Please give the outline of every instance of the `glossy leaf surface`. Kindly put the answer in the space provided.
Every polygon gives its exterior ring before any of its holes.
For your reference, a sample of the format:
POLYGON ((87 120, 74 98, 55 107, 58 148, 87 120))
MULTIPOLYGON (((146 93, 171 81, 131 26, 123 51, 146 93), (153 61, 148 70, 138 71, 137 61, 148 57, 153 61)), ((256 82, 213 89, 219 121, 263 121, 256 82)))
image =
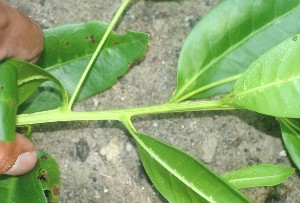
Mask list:
POLYGON ((240 202, 249 202, 249 200, 241 193, 230 185, 224 180, 198 161, 185 153, 167 144, 145 135, 136 134, 135 137, 139 154, 145 169, 149 177, 155 186, 169 202, 233 202, 231 203, 240 202))
POLYGON ((232 184, 234 186, 239 189, 244 188, 263 186, 273 186, 281 183, 287 179, 294 171, 294 170, 295 169, 276 165, 271 165, 264 164, 260 165, 255 165, 246 167, 229 173, 223 175, 222 177, 232 184))
POLYGON ((234 86, 231 94, 229 94, 226 98, 228 102, 236 104, 244 108, 261 113, 278 117, 283 117, 300 118, 300 107, 299 103, 300 99, 300 65, 299 61, 300 57, 300 40, 299 35, 295 35, 271 49, 263 55, 251 65, 245 73, 243 73, 234 86))
POLYGON ((7 66, 5 62, 0 64, 0 141, 14 141, 15 135, 16 120, 17 102, 17 73, 15 68, 7 66))
MULTIPOLYGON (((107 24, 100 22, 90 22, 85 24, 78 24, 66 25, 44 31, 45 39, 45 48, 37 64, 60 80, 71 96, 86 66, 107 28, 107 24)), ((128 31, 123 35, 112 32, 107 40, 91 70, 78 96, 77 100, 82 100, 107 89, 116 83, 117 78, 125 74, 133 62, 138 59, 144 54, 149 37, 147 34, 128 31)), ((38 110, 40 111, 42 106, 46 110, 58 107, 60 103, 59 97, 57 95, 57 89, 48 85, 44 85, 43 87, 39 88, 37 93, 31 98, 24 107, 25 112, 32 112, 38 110), (49 101, 45 106, 44 101, 49 101)))
POLYGON ((289 154, 289 155, 299 170, 300 168, 300 123, 299 119, 293 119, 281 118, 276 119, 279 121, 281 127, 282 137, 283 140, 286 148, 289 154))
MULTIPOLYGON (((53 199, 47 199, 45 195, 47 193, 47 189, 43 188, 45 184, 44 181, 50 182, 51 178, 52 186, 56 184, 52 184, 57 182, 57 178, 59 181, 59 174, 58 167, 55 161, 47 154, 47 159, 43 158, 46 156, 44 152, 39 152, 38 158, 38 162, 34 169, 28 173, 24 175, 20 176, 16 176, 0 175, 0 198, 1 202, 11 202, 18 203, 31 202, 46 203, 57 202, 58 198, 57 196, 53 199), (41 176, 41 170, 52 171, 50 177, 46 175, 47 179, 41 176)), ((48 193, 47 196, 51 197, 51 193, 48 193)))
POLYGON ((279 0, 249 0, 245 1, 239 0, 224 0, 213 9, 197 24, 188 37, 180 54, 177 77, 177 87, 171 99, 172 103, 188 99, 205 98, 220 94, 228 93, 231 89, 233 85, 237 75, 243 73, 249 66, 254 61, 262 54, 277 44, 288 38, 300 32, 300 25, 297 21, 300 17, 300 0, 289 0, 285 1, 279 0))
POLYGON ((39 86, 46 81, 51 81, 55 83, 58 87, 62 95, 63 104, 62 106, 66 105, 68 101, 67 94, 66 90, 64 88, 58 80, 46 71, 33 64, 24 61, 14 60, 16 59, 12 59, 4 62, 3 65, 4 65, 11 69, 16 69, 17 73, 17 77, 18 81, 17 80, 18 90, 18 105, 25 101, 38 87, 39 86))

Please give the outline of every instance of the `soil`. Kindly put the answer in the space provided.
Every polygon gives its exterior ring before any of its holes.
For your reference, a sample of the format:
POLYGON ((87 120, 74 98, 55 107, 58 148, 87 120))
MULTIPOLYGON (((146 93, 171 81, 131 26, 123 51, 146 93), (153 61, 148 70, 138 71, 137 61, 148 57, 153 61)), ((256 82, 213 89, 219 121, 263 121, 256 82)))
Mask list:
MULTIPOLYGON (((102 122, 96 121, 74 122, 33 125, 33 136, 37 147, 50 153, 59 163, 61 171, 61 202, 72 203, 88 202, 121 203, 156 203, 167 202, 153 187, 146 175, 137 154, 135 146, 131 137, 124 127, 118 122, 108 121, 102 122)), ((178 56, 185 39, 197 21, 203 17, 218 1, 210 0, 195 0, 178 2, 139 1, 130 7, 117 28, 117 32, 123 32, 128 29, 150 33, 151 37, 147 53, 142 61, 137 64, 109 90, 104 92, 76 105, 75 109, 81 111, 88 110, 116 109, 159 104, 166 102, 176 86, 176 73, 178 56)), ((217 172, 222 173, 253 164, 263 163, 278 164, 290 166, 290 162, 282 145, 279 127, 275 119, 246 111, 217 111, 146 116, 139 117, 133 121, 137 129, 141 132, 152 135, 174 145, 201 160, 217 172)), ((11 0, 10 3, 40 23, 44 29, 71 23, 81 23, 93 20, 110 21, 120 4, 121 0, 74 0, 70 1, 54 0, 11 0)), ((243 190, 253 201, 259 203, 270 202, 299 202, 300 196, 300 184, 299 177, 297 173, 282 184, 275 187, 262 187, 254 189, 243 190)))

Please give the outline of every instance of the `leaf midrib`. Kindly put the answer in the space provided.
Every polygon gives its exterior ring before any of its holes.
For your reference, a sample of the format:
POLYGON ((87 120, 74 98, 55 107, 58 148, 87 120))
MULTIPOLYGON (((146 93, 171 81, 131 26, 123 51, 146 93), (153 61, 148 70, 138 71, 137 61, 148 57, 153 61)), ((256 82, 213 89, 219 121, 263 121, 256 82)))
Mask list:
POLYGON ((277 175, 267 176, 251 178, 252 177, 244 178, 238 178, 229 180, 229 182, 238 182, 247 180, 247 181, 251 180, 250 181, 260 180, 267 179, 277 179, 279 176, 279 178, 283 176, 285 176, 289 174, 291 174, 287 172, 279 175, 277 175))
MULTIPOLYGON (((198 189, 193 183, 194 182, 189 181, 184 177, 176 170, 171 167, 170 166, 166 161, 162 159, 151 150, 142 140, 138 138, 138 136, 137 135, 136 140, 143 149, 166 170, 180 181, 190 189, 199 195, 203 198, 212 203, 217 203, 212 197, 211 195, 206 195, 203 191, 198 189)), ((204 167, 201 168, 206 172, 204 173, 209 173, 210 175, 214 175, 210 170, 204 167)), ((223 181, 217 176, 213 176, 214 178, 220 181, 223 181)), ((138 135, 141 136, 147 136, 145 135, 138 135)))
POLYGON ((233 93, 228 97, 232 97, 233 94, 234 98, 235 99, 236 99, 243 96, 261 91, 263 91, 269 88, 293 82, 297 80, 300 80, 300 75, 296 76, 283 79, 273 82, 258 86, 246 90, 238 91, 237 92, 233 91, 233 93))
MULTIPOLYGON (((48 72, 52 72, 50 71, 52 70, 73 62, 80 61, 86 58, 91 58, 94 52, 95 51, 91 51, 90 53, 68 60, 65 61, 60 63, 55 63, 55 65, 51 65, 47 67, 43 68, 48 72)), ((116 47, 104 47, 100 52, 99 58, 101 56, 101 52, 103 55, 103 52, 107 52, 111 49, 113 49, 116 47)), ((127 47, 125 46, 131 43, 129 42, 124 41, 118 45, 119 48, 117 49, 121 49, 120 47, 124 46, 127 47)), ((135 42, 134 44, 136 43, 143 44, 136 40, 131 40, 131 42, 135 42)), ((126 37, 127 32, 125 35, 121 35, 122 37, 126 37)))
MULTIPOLYGON (((236 48, 241 46, 243 43, 247 41, 258 33, 266 28, 271 26, 285 17, 292 13, 296 10, 299 9, 299 4, 298 6, 294 8, 275 19, 271 21, 266 23, 265 25, 253 32, 250 32, 248 36, 244 38, 233 46, 230 46, 230 48, 222 54, 212 60, 211 61, 211 62, 206 65, 197 73, 186 83, 185 84, 178 93, 177 95, 181 95, 192 83, 211 67, 220 61, 221 61, 222 58, 235 50, 236 50, 236 48)), ((176 98, 178 99, 175 100, 180 100, 184 95, 181 96, 176 98)), ((200 93, 198 92, 196 91, 196 93, 200 93)))

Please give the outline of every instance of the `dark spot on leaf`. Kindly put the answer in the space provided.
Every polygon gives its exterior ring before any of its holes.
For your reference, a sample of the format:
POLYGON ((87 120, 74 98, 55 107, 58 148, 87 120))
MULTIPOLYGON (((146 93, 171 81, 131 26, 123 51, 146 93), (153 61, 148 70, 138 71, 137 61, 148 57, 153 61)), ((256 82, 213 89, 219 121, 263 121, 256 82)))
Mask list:
POLYGON ((116 47, 117 46, 119 45, 117 41, 113 41, 113 43, 116 47))
POLYGON ((90 35, 85 38, 88 40, 89 40, 94 44, 96 44, 97 43, 95 38, 94 35, 90 35))
POLYGON ((52 194, 56 196, 59 196, 60 195, 60 191, 58 187, 56 186, 55 185, 52 189, 52 194))
POLYGON ((229 98, 234 98, 235 96, 235 94, 231 94, 230 96, 229 94, 229 98))
POLYGON ((0 90, 3 90, 5 88, 2 86, 0 86, 0 90))
POLYGON ((44 192, 46 199, 49 199, 51 195, 50 196, 50 191, 48 190, 44 190, 44 192))
POLYGON ((70 44, 67 40, 64 44, 65 49, 66 48, 69 47, 70 44))
POLYGON ((16 106, 15 102, 11 101, 9 101, 9 105, 12 107, 15 107, 16 106))
POLYGON ((291 39, 294 41, 297 41, 297 36, 295 36, 291 39))
POLYGON ((42 174, 43 175, 38 176, 38 180, 42 182, 46 182, 47 180, 46 176, 42 174))
POLYGON ((48 160, 48 157, 46 156, 42 156, 41 159, 44 160, 48 160))
POLYGON ((130 62, 126 65, 129 67, 131 67, 133 63, 134 62, 130 62))
POLYGON ((38 180, 42 182, 46 182, 47 180, 47 174, 46 170, 42 169, 41 169, 39 173, 41 175, 38 176, 38 180))

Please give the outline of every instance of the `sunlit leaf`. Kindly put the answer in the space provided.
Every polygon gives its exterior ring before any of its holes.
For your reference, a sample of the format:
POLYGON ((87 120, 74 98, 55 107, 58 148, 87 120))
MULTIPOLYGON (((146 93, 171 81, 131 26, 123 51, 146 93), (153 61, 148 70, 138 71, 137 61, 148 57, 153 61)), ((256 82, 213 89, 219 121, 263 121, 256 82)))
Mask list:
POLYGON ((224 174, 222 177, 232 184, 234 186, 239 189, 244 188, 263 186, 273 186, 281 183, 291 176, 295 169, 282 166, 262 164, 263 165, 255 165, 246 167, 229 173, 224 174))
POLYGON ((17 73, 15 68, 7 66, 5 62, 0 64, 0 141, 14 141, 15 135, 16 120, 17 100, 17 73))
POLYGON ((200 162, 181 151, 165 143, 145 135, 135 134, 138 151, 144 167, 149 177, 155 186, 169 202, 229 202, 233 203, 240 202, 249 202, 249 200, 241 193, 230 185, 224 180, 200 162))
MULTIPOLYGON (((85 24, 76 24, 66 25, 44 31, 45 39, 45 48, 37 64, 53 75, 58 78, 67 90, 68 94, 72 94, 84 70, 102 37, 107 28, 107 24, 102 22, 90 22, 85 24)), ((106 42, 86 80, 78 96, 77 100, 82 100, 107 89, 116 83, 117 78, 125 74, 131 65, 145 53, 147 44, 149 37, 147 34, 128 31, 123 35, 112 32, 106 42)), ((47 84, 42 87, 21 107, 25 112, 29 112, 52 109, 58 107, 61 102, 56 87, 52 87, 47 84), (48 101, 47 104, 43 102, 48 101)))
POLYGON ((300 0, 242 0, 238 1, 234 0, 224 0, 208 13, 195 27, 186 40, 179 59, 177 79, 177 87, 171 99, 172 103, 188 99, 205 98, 220 94, 228 93, 232 87, 239 74, 243 73, 249 66, 254 61, 262 54, 277 44, 288 38, 300 32, 300 25, 297 21, 300 17, 300 0))
POLYGON ((289 154, 289 155, 299 170, 300 168, 300 123, 299 119, 293 119, 281 118, 276 119, 279 121, 281 127, 282 137, 283 140, 286 148, 289 154))
POLYGON ((232 91, 226 98, 227 102, 236 104, 250 110, 278 117, 300 118, 300 103, 299 105, 300 98, 300 65, 299 61, 300 57, 300 48, 299 35, 296 35, 281 43, 270 50, 256 60, 249 68, 239 79, 234 86, 232 91))

